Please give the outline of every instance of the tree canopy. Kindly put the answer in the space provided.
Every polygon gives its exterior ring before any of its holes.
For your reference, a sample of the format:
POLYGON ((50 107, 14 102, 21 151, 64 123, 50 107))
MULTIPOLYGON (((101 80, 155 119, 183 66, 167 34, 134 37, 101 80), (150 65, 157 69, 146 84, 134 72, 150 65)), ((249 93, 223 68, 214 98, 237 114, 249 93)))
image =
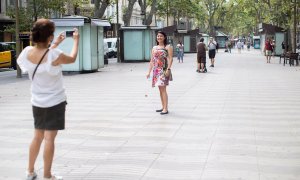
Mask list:
MULTIPOLYGON (((288 29, 293 27, 294 2, 298 3, 298 8, 300 1, 294 0, 127 0, 128 7, 123 7, 123 19, 125 25, 130 25, 130 20, 135 2, 139 4, 142 10, 142 14, 146 14, 146 18, 142 24, 151 25, 154 14, 156 18, 167 19, 167 17, 173 17, 174 22, 168 22, 168 25, 177 24, 180 20, 192 22, 197 27, 201 28, 205 32, 213 35, 215 31, 219 29, 227 33, 235 35, 243 35, 257 31, 257 25, 262 22, 276 25, 288 29), (144 10, 146 6, 146 11, 144 10)), ((32 23, 38 18, 43 17, 47 18, 54 15, 52 13, 63 14, 66 12, 66 4, 76 8, 88 3, 88 0, 28 0, 28 8, 20 8, 21 25, 20 27, 21 31, 29 30, 32 23)), ((96 17, 102 18, 106 8, 112 4, 116 4, 117 0, 95 0, 95 7, 92 14, 96 17)), ((8 11, 9 16, 14 17, 14 11, 8 11)))
POLYGON ((294 2, 298 3, 298 8, 300 1, 294 0, 222 0, 158 0, 156 14, 160 17, 166 17, 171 16, 178 20, 181 18, 194 19, 197 26, 209 33, 213 35, 214 31, 220 29, 225 32, 230 34, 239 35, 251 33, 257 31, 257 25, 260 23, 267 23, 279 26, 285 28, 291 27, 293 23, 293 10, 294 2))

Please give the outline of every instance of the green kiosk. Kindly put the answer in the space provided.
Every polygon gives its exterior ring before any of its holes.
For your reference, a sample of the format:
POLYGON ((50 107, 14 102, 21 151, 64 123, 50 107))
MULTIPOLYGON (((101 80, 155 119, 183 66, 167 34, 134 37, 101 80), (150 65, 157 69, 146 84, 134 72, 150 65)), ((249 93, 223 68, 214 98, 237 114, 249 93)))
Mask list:
POLYGON ((156 35, 155 31, 159 29, 157 27, 139 26, 130 26, 128 27, 123 27, 121 28, 120 39, 121 37, 120 42, 121 42, 120 46, 121 54, 120 52, 122 62, 128 62, 149 61, 151 56, 150 53, 153 46, 156 45, 156 35))
MULTIPOLYGON (((103 46, 104 48, 103 33, 103 27, 110 26, 109 22, 105 20, 93 19, 87 17, 79 16, 67 16, 67 17, 56 19, 50 19, 55 23, 56 29, 54 34, 56 38, 62 31, 70 31, 76 28, 79 30, 80 37, 79 50, 77 58, 75 63, 71 64, 63 65, 63 71, 70 72, 95 72, 100 68, 104 68, 104 51, 103 46)), ((68 37, 57 47, 67 53, 71 52, 73 43, 72 37, 68 37)))

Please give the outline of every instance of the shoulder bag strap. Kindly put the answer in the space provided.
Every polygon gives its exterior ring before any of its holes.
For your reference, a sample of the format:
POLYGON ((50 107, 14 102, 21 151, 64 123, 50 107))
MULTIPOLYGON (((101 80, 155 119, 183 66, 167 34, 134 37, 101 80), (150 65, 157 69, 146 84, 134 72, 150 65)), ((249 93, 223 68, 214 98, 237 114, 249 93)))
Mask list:
POLYGON ((48 48, 45 53, 43 55, 36 67, 34 71, 32 76, 32 80, 33 80, 38 67, 41 63, 43 59, 49 50, 48 48))

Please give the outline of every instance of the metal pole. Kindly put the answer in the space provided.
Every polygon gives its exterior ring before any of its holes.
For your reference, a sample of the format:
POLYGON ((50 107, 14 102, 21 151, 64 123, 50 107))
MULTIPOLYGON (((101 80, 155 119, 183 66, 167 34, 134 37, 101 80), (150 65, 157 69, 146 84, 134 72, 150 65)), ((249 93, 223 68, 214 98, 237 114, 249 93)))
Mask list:
POLYGON ((296 13, 297 0, 294 0, 294 27, 292 28, 294 28, 293 43, 294 44, 293 51, 295 54, 296 50, 296 45, 297 47, 296 42, 296 33, 297 35, 296 28, 296 15, 297 11, 296 13))
MULTIPOLYGON (((16 22, 15 21, 16 29, 15 34, 16 38, 16 59, 19 56, 20 52, 20 45, 19 30, 19 4, 18 0, 15 0, 15 10, 16 18, 15 16, 16 22)), ((19 78, 23 77, 22 76, 21 70, 19 66, 17 64, 17 76, 15 77, 19 78)))
POLYGON ((169 19, 169 0, 167 0, 167 28, 169 23, 169 21, 168 23, 169 19))
POLYGON ((146 0, 144 0, 144 14, 145 12, 144 17, 144 25, 146 25, 146 9, 147 5, 146 4, 146 0))
POLYGON ((119 2, 120 1, 116 0, 116 5, 117 5, 116 9, 117 13, 117 22, 116 26, 117 36, 117 62, 120 62, 120 45, 119 38, 120 40, 119 29, 119 2))

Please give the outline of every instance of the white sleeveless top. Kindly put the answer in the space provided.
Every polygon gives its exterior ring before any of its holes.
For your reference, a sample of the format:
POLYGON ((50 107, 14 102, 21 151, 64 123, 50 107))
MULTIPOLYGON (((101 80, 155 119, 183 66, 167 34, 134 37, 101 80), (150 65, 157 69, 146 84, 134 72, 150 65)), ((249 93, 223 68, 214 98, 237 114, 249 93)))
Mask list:
POLYGON ((35 72, 34 80, 32 80, 32 76, 35 69, 37 65, 28 60, 27 56, 29 51, 34 47, 28 46, 22 51, 17 60, 17 62, 23 72, 28 72, 29 78, 32 81, 31 86, 31 102, 33 106, 42 107, 51 107, 56 105, 66 100, 65 90, 63 85, 62 72, 62 65, 54 66, 53 67, 52 62, 56 60, 62 52, 61 50, 57 49, 50 49, 46 55, 47 60, 41 63, 37 69, 36 74, 35 72))

